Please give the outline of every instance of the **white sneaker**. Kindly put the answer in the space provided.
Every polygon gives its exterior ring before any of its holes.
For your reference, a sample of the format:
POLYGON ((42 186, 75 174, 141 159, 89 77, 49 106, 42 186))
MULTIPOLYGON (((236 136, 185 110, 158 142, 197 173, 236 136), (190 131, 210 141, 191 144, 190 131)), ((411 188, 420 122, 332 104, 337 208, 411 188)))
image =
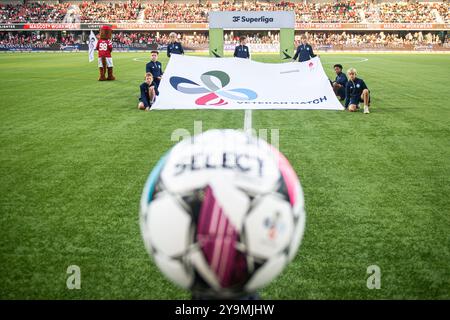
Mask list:
POLYGON ((366 104, 364 107, 364 114, 369 114, 370 112, 369 113, 369 108, 366 104))

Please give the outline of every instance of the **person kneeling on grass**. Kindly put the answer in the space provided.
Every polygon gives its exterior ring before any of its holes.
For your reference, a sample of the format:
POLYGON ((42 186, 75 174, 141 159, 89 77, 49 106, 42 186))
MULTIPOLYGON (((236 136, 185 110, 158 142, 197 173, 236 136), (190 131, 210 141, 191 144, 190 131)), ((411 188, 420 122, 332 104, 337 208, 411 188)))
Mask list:
POLYGON ((345 99, 345 91, 346 85, 348 81, 347 76, 342 72, 343 68, 341 64, 336 64, 335 63, 334 68, 336 75, 335 82, 331 82, 331 84, 335 93, 339 98, 341 100, 345 99))
POLYGON ((138 109, 142 110, 149 111, 157 95, 159 95, 159 92, 155 82, 154 81, 152 73, 148 72, 145 75, 145 82, 143 82, 140 86, 140 95, 141 93, 139 100, 138 109))
POLYGON ((364 81, 361 79, 356 77, 357 73, 356 69, 350 68, 347 72, 348 77, 348 81, 345 88, 345 103, 344 107, 349 110, 347 111, 354 112, 359 108, 359 103, 362 102, 364 103, 364 113, 367 114, 369 113, 370 97, 370 92, 364 81))

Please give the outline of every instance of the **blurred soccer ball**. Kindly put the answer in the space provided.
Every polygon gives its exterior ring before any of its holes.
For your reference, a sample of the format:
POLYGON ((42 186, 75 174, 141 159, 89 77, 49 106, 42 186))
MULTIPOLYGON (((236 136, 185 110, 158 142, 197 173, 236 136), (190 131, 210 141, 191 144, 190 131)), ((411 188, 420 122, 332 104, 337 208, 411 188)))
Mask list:
POLYGON ((302 239, 305 221, 303 193, 296 174, 285 157, 265 141, 234 130, 211 130, 178 143, 161 159, 149 176, 142 195, 140 209, 140 226, 146 248, 162 272, 175 283, 202 297, 231 298, 254 292, 266 285, 277 276, 294 257, 302 239))

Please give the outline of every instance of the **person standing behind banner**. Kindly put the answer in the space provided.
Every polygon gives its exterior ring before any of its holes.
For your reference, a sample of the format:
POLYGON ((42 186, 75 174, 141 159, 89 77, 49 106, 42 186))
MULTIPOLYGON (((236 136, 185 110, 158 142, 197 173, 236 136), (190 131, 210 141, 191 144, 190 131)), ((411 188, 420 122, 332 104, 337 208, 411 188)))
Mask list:
POLYGON ((158 56, 158 51, 154 50, 152 51, 151 52, 151 60, 150 62, 146 64, 146 73, 150 72, 153 76, 153 78, 157 88, 158 88, 163 74, 162 68, 162 64, 158 61, 157 62, 158 56))
POLYGON ((175 32, 172 32, 169 34, 170 42, 167 47, 167 55, 170 59, 171 54, 184 54, 184 51, 182 46, 181 43, 176 41, 177 40, 177 36, 175 32))
POLYGON ((239 40, 240 40, 240 45, 236 46, 234 52, 234 57, 250 59, 250 52, 248 46, 246 46, 246 38, 243 36, 241 36, 239 40))
POLYGON ((307 39, 305 35, 301 35, 301 43, 297 48, 296 52, 293 58, 294 62, 298 59, 299 62, 302 62, 310 60, 312 58, 316 57, 311 46, 307 43, 307 39))

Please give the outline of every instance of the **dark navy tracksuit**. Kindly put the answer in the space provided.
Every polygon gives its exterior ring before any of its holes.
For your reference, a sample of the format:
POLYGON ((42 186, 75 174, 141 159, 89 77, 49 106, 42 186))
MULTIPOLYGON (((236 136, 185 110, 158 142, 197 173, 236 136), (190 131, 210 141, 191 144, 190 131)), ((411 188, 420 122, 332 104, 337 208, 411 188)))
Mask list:
POLYGON ((363 102, 363 99, 361 99, 361 96, 364 89, 368 89, 368 88, 363 80, 356 77, 354 81, 348 80, 348 81, 345 88, 345 103, 344 107, 347 109, 350 104, 354 104, 358 106, 360 102, 363 102))
POLYGON ((168 43, 170 44, 167 46, 167 55, 170 59, 171 54, 184 54, 184 51, 181 44, 182 43, 176 42, 172 43, 168 43))
POLYGON ((348 81, 347 76, 345 75, 346 74, 342 72, 338 74, 337 73, 335 80, 336 83, 342 85, 342 87, 338 89, 338 90, 337 94, 339 95, 341 99, 345 98, 345 91, 346 85, 348 81))
POLYGON ((312 47, 308 44, 304 45, 305 44, 300 44, 297 48, 296 52, 293 58, 293 60, 297 60, 297 56, 299 58, 299 62, 302 62, 307 61, 316 56, 313 51, 312 47))
POLYGON ((250 56, 249 49, 246 45, 239 45, 235 47, 234 53, 234 57, 243 58, 247 58, 247 60, 250 56))
POLYGON ((149 88, 149 87, 154 86, 156 95, 159 95, 159 92, 156 83, 153 81, 150 86, 145 82, 143 82, 140 86, 140 96, 139 101, 143 102, 144 106, 146 107, 150 107, 152 103, 152 101, 150 101, 149 88))
POLYGON ((160 81, 158 78, 159 76, 160 78, 163 74, 162 68, 162 64, 158 61, 155 62, 151 61, 150 62, 146 64, 146 73, 150 72, 151 73, 152 73, 155 84, 156 82, 157 87, 159 87, 160 81))

